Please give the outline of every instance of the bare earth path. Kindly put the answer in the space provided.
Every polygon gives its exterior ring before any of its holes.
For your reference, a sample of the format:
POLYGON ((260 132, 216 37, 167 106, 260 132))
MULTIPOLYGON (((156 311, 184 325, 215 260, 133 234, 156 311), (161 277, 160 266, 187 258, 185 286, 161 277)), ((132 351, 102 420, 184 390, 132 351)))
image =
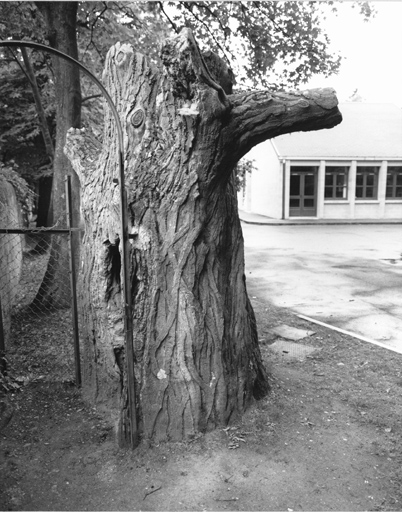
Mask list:
POLYGON ((272 394, 252 407, 243 419, 233 423, 230 429, 221 429, 185 443, 165 444, 141 448, 134 452, 118 450, 115 446, 111 425, 96 411, 86 407, 73 387, 32 383, 8 398, 15 409, 14 417, 0 435, 0 510, 374 510, 400 510, 402 506, 402 476, 401 435, 402 391, 401 356, 301 320, 290 311, 272 306, 256 297, 253 302, 256 312, 264 357, 272 375, 272 394), (282 324, 316 332, 296 343, 301 352, 294 351, 294 346, 272 334, 270 328, 282 324), (311 351, 306 357, 305 346, 311 351))

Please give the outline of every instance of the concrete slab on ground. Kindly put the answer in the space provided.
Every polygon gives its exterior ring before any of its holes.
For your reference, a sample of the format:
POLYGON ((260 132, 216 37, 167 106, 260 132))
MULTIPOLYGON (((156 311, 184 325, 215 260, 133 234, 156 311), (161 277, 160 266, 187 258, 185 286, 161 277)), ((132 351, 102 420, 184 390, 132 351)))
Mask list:
POLYGON ((297 341, 312 335, 315 331, 304 330, 289 326, 285 324, 281 324, 270 329, 271 332, 277 335, 290 340, 297 341))

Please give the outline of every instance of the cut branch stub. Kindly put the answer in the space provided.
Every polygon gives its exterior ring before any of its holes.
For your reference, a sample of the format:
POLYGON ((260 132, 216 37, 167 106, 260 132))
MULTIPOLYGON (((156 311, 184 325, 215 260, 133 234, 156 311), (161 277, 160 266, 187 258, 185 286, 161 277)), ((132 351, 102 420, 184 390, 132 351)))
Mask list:
POLYGON ((235 94, 230 97, 233 105, 230 124, 227 129, 232 140, 234 152, 233 156, 237 160, 243 156, 254 146, 266 140, 280 135, 297 131, 308 131, 334 127, 342 121, 342 116, 339 110, 335 91, 330 88, 303 91, 283 92, 257 91, 235 94))

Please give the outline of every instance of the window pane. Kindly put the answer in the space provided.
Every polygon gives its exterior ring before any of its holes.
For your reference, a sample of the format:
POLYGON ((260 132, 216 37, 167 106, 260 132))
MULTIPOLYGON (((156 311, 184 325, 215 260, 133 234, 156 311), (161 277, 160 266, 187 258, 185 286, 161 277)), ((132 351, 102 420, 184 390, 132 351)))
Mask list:
POLYGON ((315 176, 310 174, 306 174, 304 177, 304 194, 308 196, 313 196, 314 194, 315 176))
POLYGON ((402 171, 401 173, 396 175, 396 183, 399 187, 400 184, 402 187, 402 171))
POLYGON ((300 172, 304 173, 305 172, 314 173, 318 171, 318 167, 316 166, 293 166, 292 164, 291 169, 291 173, 296 172, 300 172))
POLYGON ((300 175, 291 175, 290 182, 290 195, 300 195, 300 175))
POLYGON ((327 187, 332 185, 333 183, 333 175, 331 174, 326 174, 325 177, 325 186, 327 187))
POLYGON ((395 197, 400 198, 402 198, 402 186, 398 186, 397 188, 396 186, 396 193, 395 197))
POLYGON ((309 208, 313 208, 314 206, 314 199, 305 199, 304 202, 304 207, 309 208))
POLYGON ((392 187, 387 186, 386 191, 386 197, 388 198, 392 198, 393 196, 393 187, 391 186, 392 187))
POLYGON ((334 172, 343 173, 347 173, 349 169, 349 166, 326 166, 325 170, 327 174, 328 173, 336 173, 334 172))
POLYGON ((387 176, 387 186, 392 186, 394 182, 394 174, 390 173, 388 173, 387 176))
POLYGON ((366 185, 370 187, 373 187, 374 185, 374 175, 372 174, 367 173, 366 178, 366 185))
POLYGON ((379 167, 377 166, 358 166, 357 171, 359 173, 378 173, 379 169, 379 167))
POLYGON ((374 188, 372 187, 366 187, 366 192, 365 197, 368 198, 373 198, 374 196, 374 188))
POLYGON ((300 205, 300 201, 299 199, 291 198, 290 199, 290 203, 289 203, 291 208, 298 208, 300 205))
POLYGON ((358 186, 362 186, 363 184, 363 174, 359 172, 358 172, 356 176, 356 185, 358 186))
POLYGON ((336 198, 345 198, 346 196, 345 192, 347 191, 342 187, 336 187, 336 198))
POLYGON ((362 198, 363 196, 363 188, 361 187, 356 187, 356 197, 358 198, 362 198))
POLYGON ((331 187, 327 187, 326 185, 325 190, 325 198, 332 198, 333 196, 333 188, 331 187))
POLYGON ((336 177, 336 185, 339 186, 344 186, 346 183, 346 175, 344 174, 337 174, 336 177))

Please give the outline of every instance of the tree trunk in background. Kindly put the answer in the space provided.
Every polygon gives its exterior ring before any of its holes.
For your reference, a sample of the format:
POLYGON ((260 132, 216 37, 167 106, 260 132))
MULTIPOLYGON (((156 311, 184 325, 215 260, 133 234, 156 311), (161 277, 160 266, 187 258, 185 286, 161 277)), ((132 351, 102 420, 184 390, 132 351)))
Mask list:
MULTIPOLYGON (((103 78, 119 111, 125 138, 124 158, 132 239, 130 262, 133 304, 135 367, 139 428, 143 438, 180 440, 227 423, 241 414, 253 398, 262 398, 269 390, 266 371, 261 360, 254 314, 247 295, 244 268, 243 238, 238 214, 233 172, 236 162, 255 145, 271 137, 288 132, 332 127, 342 120, 332 88, 301 93, 271 93, 267 91, 231 94, 231 71, 213 54, 202 57, 190 31, 186 28, 176 37, 167 41, 162 50, 163 69, 156 69, 128 45, 117 44, 109 51, 103 78)), ((118 151, 116 129, 111 113, 106 108, 103 144, 94 139, 90 133, 72 129, 68 136, 66 150, 81 180, 83 213, 86 226, 83 260, 84 313, 86 320, 84 389, 89 397, 112 412, 117 422, 124 423, 127 398, 121 293, 120 286, 118 151)))
MULTIPOLYGON (((41 130, 47 154, 49 158, 49 162, 52 163, 54 159, 54 148, 41 98, 39 89, 33 67, 32 67, 28 53, 25 47, 21 47, 21 52, 26 69, 26 73, 30 83, 34 99, 41 130)), ((52 224, 48 222, 51 214, 50 202, 51 198, 52 176, 47 177, 43 177, 39 179, 38 205, 36 227, 48 227, 52 224)), ((37 242, 32 252, 37 254, 47 252, 51 241, 51 235, 44 233, 35 236, 37 242)))
MULTIPOLYGON (((38 198, 37 207, 36 227, 50 227, 52 224, 51 200, 52 194, 52 186, 53 176, 42 176, 38 181, 38 189, 37 194, 38 198)), ((36 243, 31 252, 37 254, 42 254, 48 251, 51 241, 51 234, 46 232, 42 232, 31 236, 35 236, 36 243)))
POLYGON ((32 91, 34 99, 42 135, 46 148, 46 152, 48 156, 50 161, 53 161, 54 155, 54 151, 52 139, 50 134, 49 127, 47 123, 46 114, 44 110, 39 89, 34 71, 29 58, 28 53, 25 47, 21 47, 21 52, 25 66, 26 70, 26 75, 28 76, 32 91))
MULTIPOLYGON (((54 157, 54 167, 52 197, 52 211, 53 223, 60 227, 66 227, 66 213, 65 180, 67 175, 72 175, 73 205, 73 226, 78 226, 80 219, 80 186, 78 178, 64 153, 64 148, 67 130, 72 127, 80 127, 81 100, 80 77, 78 67, 67 61, 56 56, 52 56, 55 85, 56 111, 56 139, 54 157)), ((49 263, 43 281, 35 299, 33 305, 39 308, 48 307, 62 307, 70 305, 69 288, 70 290, 67 236, 53 236, 49 263)), ((45 19, 48 33, 47 37, 52 47, 78 60, 78 54, 76 34, 76 21, 78 2, 35 2, 45 19)), ((79 244, 78 234, 73 234, 74 253, 78 264, 79 244)))

